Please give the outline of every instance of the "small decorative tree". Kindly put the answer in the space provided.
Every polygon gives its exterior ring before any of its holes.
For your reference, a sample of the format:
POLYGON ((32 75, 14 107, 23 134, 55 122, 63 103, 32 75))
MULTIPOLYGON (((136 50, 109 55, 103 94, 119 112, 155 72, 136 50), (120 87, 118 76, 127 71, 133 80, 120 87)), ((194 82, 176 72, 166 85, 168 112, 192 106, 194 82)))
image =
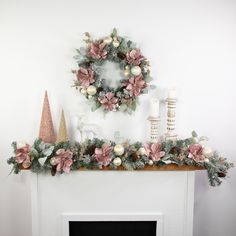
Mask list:
POLYGON ((61 117, 60 122, 59 129, 57 137, 57 142, 68 141, 68 136, 66 124, 64 112, 64 110, 62 110, 61 113, 61 117))
POLYGON ((49 143, 53 143, 56 141, 56 137, 54 131, 52 118, 51 114, 50 105, 49 103, 47 91, 45 91, 45 93, 43 107, 41 118, 40 128, 39 133, 39 138, 43 140, 45 142, 49 143))

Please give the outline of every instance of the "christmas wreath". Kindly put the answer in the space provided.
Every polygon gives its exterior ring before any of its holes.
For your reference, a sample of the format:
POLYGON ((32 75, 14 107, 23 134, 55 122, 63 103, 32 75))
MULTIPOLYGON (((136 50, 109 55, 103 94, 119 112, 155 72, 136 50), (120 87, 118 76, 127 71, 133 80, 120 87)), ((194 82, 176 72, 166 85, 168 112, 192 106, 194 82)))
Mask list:
POLYGON ((151 81, 150 72, 150 68, 149 61, 142 55, 141 50, 137 48, 133 42, 117 35, 116 29, 114 29, 111 35, 97 40, 92 39, 89 33, 85 32, 85 41, 87 45, 85 48, 81 48, 77 50, 78 54, 75 58, 80 69, 71 71, 76 75, 76 79, 74 85, 84 96, 92 102, 92 112, 101 107, 105 112, 114 111, 120 111, 127 112, 130 114, 135 111, 139 95, 143 94, 148 92, 148 88, 154 88, 154 85, 147 85, 151 81), (116 62, 123 73, 124 78, 119 81, 117 88, 110 87, 106 81, 106 79, 102 77, 100 73, 102 67, 106 61, 116 62))

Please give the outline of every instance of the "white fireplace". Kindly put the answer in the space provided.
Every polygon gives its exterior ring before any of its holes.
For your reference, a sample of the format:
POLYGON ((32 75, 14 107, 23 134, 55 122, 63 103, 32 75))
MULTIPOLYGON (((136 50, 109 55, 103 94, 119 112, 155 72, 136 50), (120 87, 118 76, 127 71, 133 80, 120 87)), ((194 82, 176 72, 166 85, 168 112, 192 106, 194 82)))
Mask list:
POLYGON ((46 174, 31 174, 32 184, 32 236, 69 236, 69 222, 79 222, 84 221, 91 222, 112 221, 116 222, 135 221, 156 221, 156 236, 192 236, 194 181, 194 171, 74 171, 67 175, 65 174, 53 177, 46 174))

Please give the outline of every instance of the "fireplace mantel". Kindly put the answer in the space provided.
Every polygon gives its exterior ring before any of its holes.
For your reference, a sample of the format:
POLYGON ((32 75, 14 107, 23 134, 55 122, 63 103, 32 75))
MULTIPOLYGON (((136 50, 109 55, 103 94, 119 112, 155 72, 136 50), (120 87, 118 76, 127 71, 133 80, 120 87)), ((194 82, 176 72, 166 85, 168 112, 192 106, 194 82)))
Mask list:
POLYGON ((180 168, 187 168, 182 170, 174 165, 168 165, 168 170, 163 167, 136 171, 73 171, 69 174, 58 175, 53 177, 42 174, 27 173, 31 175, 32 223, 32 236, 43 236, 47 235, 54 236, 62 236, 63 228, 63 216, 68 215, 99 215, 103 214, 115 216, 124 215, 162 215, 162 232, 159 232, 157 236, 192 236, 192 231, 194 196, 194 182, 195 170, 200 169, 183 166, 180 168), (163 170, 161 171, 146 171, 148 170, 163 170))

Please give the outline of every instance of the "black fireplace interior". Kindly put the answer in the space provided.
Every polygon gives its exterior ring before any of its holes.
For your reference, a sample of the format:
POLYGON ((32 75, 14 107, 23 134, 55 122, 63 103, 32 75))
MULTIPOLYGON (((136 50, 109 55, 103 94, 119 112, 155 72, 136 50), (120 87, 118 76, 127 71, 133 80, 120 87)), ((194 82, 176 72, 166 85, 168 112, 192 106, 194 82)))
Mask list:
POLYGON ((91 222, 85 221, 70 221, 69 224, 69 236, 156 236, 156 230, 157 224, 156 226, 157 221, 89 221, 91 222))

